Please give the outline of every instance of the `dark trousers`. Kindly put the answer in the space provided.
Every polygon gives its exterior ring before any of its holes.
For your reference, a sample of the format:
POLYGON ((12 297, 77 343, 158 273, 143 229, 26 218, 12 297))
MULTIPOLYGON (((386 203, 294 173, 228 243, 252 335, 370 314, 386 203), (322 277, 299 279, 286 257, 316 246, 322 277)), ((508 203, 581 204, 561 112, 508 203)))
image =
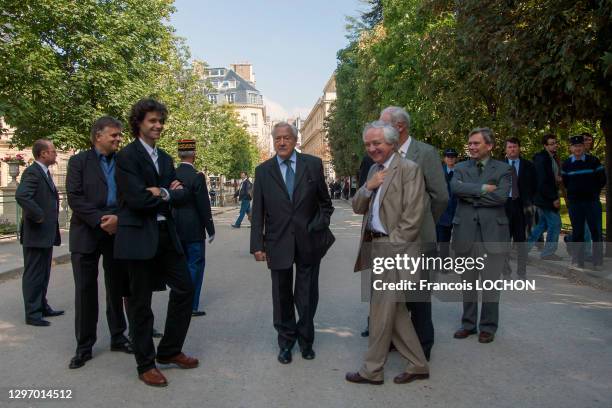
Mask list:
POLYGON ((195 311, 199 310, 199 302, 204 278, 205 264, 205 246, 204 241, 196 241, 190 242, 182 241, 182 245, 185 252, 187 264, 192 282, 194 286, 194 293, 192 306, 192 310, 195 311))
POLYGON ((581 201, 573 200, 568 202, 568 210, 572 226, 572 240, 577 247, 572 251, 574 260, 581 267, 584 263, 584 256, 585 250, 584 246, 585 224, 585 220, 591 233, 593 245, 593 265, 602 265, 603 261, 602 230, 600 229, 602 213, 601 203, 598 201, 581 201))
POLYGON ((240 201, 240 210, 239 215, 234 224, 234 225, 239 226, 240 226, 244 218, 250 210, 250 200, 245 199, 240 201))
MULTIPOLYGON (((526 274, 526 267, 528 254, 526 240, 526 221, 522 202, 521 198, 513 200, 510 197, 506 202, 505 209, 509 222, 510 235, 517 251, 517 275, 524 277, 526 274)), ((504 275, 510 275, 511 271, 508 257, 506 260, 504 267, 504 275)))
POLYGON ((508 254, 494 254, 487 251, 482 242, 475 242, 471 251, 464 254, 455 254, 459 257, 482 257, 486 252, 485 268, 481 271, 475 268, 467 271, 463 274, 462 279, 472 284, 472 290, 467 290, 463 291, 463 305, 462 328, 466 330, 474 330, 478 328, 481 332, 495 333, 498 327, 499 321, 499 306, 500 292, 494 289, 482 292, 482 303, 480 313, 480 318, 478 321, 478 292, 476 289, 476 280, 495 280, 499 279, 500 273, 508 254))
POLYGON ((97 338, 97 327, 99 306, 98 301, 98 268, 100 256, 102 256, 104 273, 104 280, 106 291, 106 315, 111 337, 111 345, 119 345, 128 341, 124 334, 127 327, 124 311, 122 294, 124 278, 123 274, 128 272, 120 269, 120 263, 113 258, 113 239, 109 238, 101 240, 95 252, 86 254, 72 252, 71 257, 75 286, 75 331, 77 342, 77 354, 90 353, 97 338))
POLYGON ((293 280, 293 267, 287 269, 271 270, 273 307, 273 320, 274 326, 278 333, 278 343, 280 348, 292 348, 297 340, 301 349, 311 347, 314 341, 314 316, 316 312, 319 296, 318 289, 318 280, 320 261, 316 263, 306 263, 300 260, 295 260, 295 290, 293 280), (295 309, 297 309, 299 319, 296 323, 295 309))
POLYGON ((452 233, 452 225, 447 226, 441 225, 436 225, 436 230, 438 246, 438 256, 442 258, 449 257, 450 253, 450 244, 452 233))
MULTIPOLYGON (((411 320, 424 352, 426 358, 429 360, 434 341, 434 330, 432 318, 431 291, 424 290, 422 291, 419 290, 414 293, 418 301, 408 302, 406 304, 407 308, 411 311, 411 320)), ((423 269, 421 272, 421 279, 429 281, 430 271, 423 269)), ((425 257, 436 257, 437 253, 435 251, 427 251, 424 253, 425 257)))
POLYGON ((22 289, 24 301, 26 319, 38 320, 42 318, 43 312, 50 309, 46 297, 49 282, 52 259, 53 247, 45 248, 23 247, 24 266, 24 270, 22 278, 22 289))
POLYGON ((170 239, 165 223, 159 223, 159 242, 155 257, 149 260, 130 260, 126 261, 129 274, 130 295, 128 299, 128 314, 133 336, 133 344, 138 372, 142 373, 155 367, 156 352, 152 337, 154 320, 154 316, 151 307, 152 292, 156 289, 156 272, 159 271, 170 290, 164 333, 157 350, 157 356, 161 358, 170 358, 180 353, 190 324, 193 298, 193 287, 184 256, 177 253, 170 239))

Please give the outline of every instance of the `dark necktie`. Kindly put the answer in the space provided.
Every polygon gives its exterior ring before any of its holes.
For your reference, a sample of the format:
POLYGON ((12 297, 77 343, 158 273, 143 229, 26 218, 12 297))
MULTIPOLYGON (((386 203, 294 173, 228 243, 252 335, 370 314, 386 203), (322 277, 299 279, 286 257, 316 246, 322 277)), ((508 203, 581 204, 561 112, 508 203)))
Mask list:
MULTIPOLYGON (((377 192, 380 186, 372 190, 372 191, 369 208, 369 214, 366 229, 371 230, 372 230, 373 211, 374 200, 376 199, 377 192)), ((384 165, 380 164, 379 163, 376 167, 376 171, 374 174, 384 170, 384 165)))
POLYGON ((511 160, 512 174, 511 198, 514 200, 518 198, 519 198, 518 176, 515 164, 516 162, 515 160, 511 160))
POLYGON ((482 175, 484 164, 483 165, 482 161, 478 161, 477 163, 478 173, 480 175, 482 175))
POLYGON ((47 170, 47 176, 52 187, 53 191, 56 191, 56 187, 52 178, 49 170, 47 170))
POLYGON ((287 159, 282 162, 286 165, 285 180, 286 185, 290 200, 292 200, 293 192, 294 189, 295 173, 291 165, 292 161, 291 159, 287 159))

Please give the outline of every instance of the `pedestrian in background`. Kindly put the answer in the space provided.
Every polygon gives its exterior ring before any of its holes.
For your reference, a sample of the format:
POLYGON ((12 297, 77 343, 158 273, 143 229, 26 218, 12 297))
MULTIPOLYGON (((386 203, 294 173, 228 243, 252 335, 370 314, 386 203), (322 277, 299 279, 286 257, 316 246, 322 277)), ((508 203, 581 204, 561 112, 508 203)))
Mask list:
POLYGON ((546 232, 546 243, 540 255, 541 259, 557 261, 563 259, 556 254, 561 227, 559 186, 562 181, 560 171, 560 167, 557 160, 557 154, 558 144, 556 136, 552 134, 548 134, 542 137, 543 150, 535 155, 533 159, 536 179, 536 187, 533 201, 537 208, 538 214, 538 223, 532 230, 531 234, 528 239, 527 252, 531 250, 545 230, 546 232))
POLYGON ((20 226, 20 242, 23 247, 24 270, 22 278, 22 287, 25 310, 25 323, 34 326, 49 326, 50 322, 42 318, 63 315, 65 311, 52 309, 47 300, 47 291, 49 283, 52 260, 53 246, 59 246, 61 242, 59 230, 59 197, 57 189, 48 167, 55 165, 57 153, 52 141, 45 139, 39 139, 33 145, 32 151, 35 161, 24 172, 15 194, 16 201, 23 210, 23 215, 20 226))
POLYGON ((249 179, 247 172, 243 171, 241 174, 241 181, 238 188, 235 193, 233 197, 237 198, 240 203, 240 210, 239 215, 235 222, 231 226, 234 228, 240 228, 242 222, 245 216, 251 212, 252 189, 253 185, 249 179))
POLYGON ((450 243, 453 225, 452 223, 457 205, 457 199, 452 193, 450 183, 453 177, 458 156, 457 150, 450 148, 444 151, 444 161, 442 165, 446 181, 449 198, 447 206, 444 212, 436 224, 436 234, 438 246, 438 256, 442 258, 449 257, 450 243))
POLYGON ((215 235, 215 230, 205 175, 194 168, 196 156, 196 142, 192 139, 183 139, 178 141, 178 156, 181 161, 176 170, 177 180, 191 193, 189 198, 186 202, 173 205, 173 213, 176 224, 176 228, 186 257, 187 263, 194 289, 192 312, 193 317, 206 315, 205 311, 199 308, 200 296, 204 281, 205 261, 205 241, 208 233, 208 244, 213 242, 215 235))
POLYGON ((562 172, 563 181, 567 191, 567 204, 572 227, 572 239, 574 247, 572 261, 579 267, 584 267, 584 231, 585 221, 591 233, 593 245, 592 261, 594 270, 601 270, 603 262, 602 233, 600 228, 602 215, 602 209, 600 199, 601 190, 606 184, 606 177, 604 168, 597 157, 585 153, 584 138, 581 134, 570 138, 570 143, 572 155, 563 163, 562 172))

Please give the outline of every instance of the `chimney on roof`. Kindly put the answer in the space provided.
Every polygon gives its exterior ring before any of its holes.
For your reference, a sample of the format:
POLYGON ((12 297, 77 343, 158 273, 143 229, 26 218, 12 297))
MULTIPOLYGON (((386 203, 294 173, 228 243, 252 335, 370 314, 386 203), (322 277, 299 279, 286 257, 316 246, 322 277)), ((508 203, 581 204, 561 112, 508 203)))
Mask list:
POLYGON ((234 71, 241 77, 250 83, 255 84, 255 77, 253 73, 253 69, 252 64, 248 63, 239 63, 235 64, 230 64, 230 69, 234 71))

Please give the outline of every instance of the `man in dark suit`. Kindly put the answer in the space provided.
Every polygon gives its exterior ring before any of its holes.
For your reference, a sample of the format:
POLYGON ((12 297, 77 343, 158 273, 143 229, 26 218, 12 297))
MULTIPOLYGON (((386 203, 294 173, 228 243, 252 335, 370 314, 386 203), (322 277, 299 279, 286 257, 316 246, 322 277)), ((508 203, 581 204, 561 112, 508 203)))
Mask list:
POLYGON ((64 312, 60 310, 53 310, 49 305, 46 297, 50 276, 53 246, 59 246, 61 240, 59 230, 58 216, 59 212, 59 196, 48 167, 56 163, 57 152, 51 140, 41 139, 34 143, 32 150, 35 161, 24 172, 15 194, 16 201, 23 208, 23 215, 20 226, 20 242, 23 246, 24 268, 22 280, 22 286, 25 308, 25 316, 26 324, 36 326, 49 326, 50 322, 42 318, 62 315, 64 312))
POLYGON ((441 258, 445 258, 449 256, 449 248, 452 232, 452 220, 453 220, 457 205, 457 198, 451 193, 450 183, 454 174, 455 165, 457 161, 458 154, 455 149, 450 148, 445 150, 444 155, 444 164, 442 165, 447 185, 448 196, 449 196, 447 208, 446 209, 436 224, 436 233, 438 244, 438 254, 441 258))
POLYGON ((558 242, 561 226, 561 219, 559 213, 560 205, 559 186, 562 181, 560 170, 560 166, 556 155, 558 146, 556 136, 552 134, 548 134, 543 137, 542 142, 545 149, 533 156, 533 162, 535 170, 536 180, 536 188, 533 201, 538 211, 539 222, 532 230, 531 234, 528 239, 527 251, 529 251, 546 229, 547 233, 546 238, 546 243, 540 255, 541 259, 557 261, 563 259, 555 253, 558 247, 558 242))
POLYGON ((206 315, 205 311, 199 309, 199 300, 204 277, 205 261, 205 241, 207 232, 209 244, 214 240, 215 230, 208 191, 204 174, 197 172, 194 166, 196 155, 196 142, 192 139, 178 140, 178 155, 181 162, 176 170, 177 178, 191 194, 191 199, 184 204, 175 206, 173 210, 177 231, 184 249, 188 267, 195 290, 192 307, 192 316, 201 316, 206 315))
POLYGON ((318 276, 321 257, 327 248, 322 249, 318 247, 322 240, 318 232, 327 230, 334 209, 327 188, 321 159, 294 151, 297 140, 297 128, 285 122, 280 122, 274 126, 272 133, 276 155, 256 168, 254 186, 250 251, 257 261, 267 261, 272 277, 273 319, 277 331, 280 350, 278 357, 279 363, 288 364, 292 359, 291 350, 297 340, 304 359, 312 359, 316 356, 312 347, 314 339, 314 318, 318 301, 318 276), (295 292, 293 288, 293 263, 296 267, 295 292), (294 307, 298 309, 299 319, 296 324, 294 307))
POLYGON ((237 198, 240 203, 240 210, 239 215, 235 222, 231 226, 234 228, 240 228, 244 216, 248 214, 250 210, 251 197, 252 189, 252 184, 248 177, 248 173, 243 171, 241 174, 241 182, 238 188, 235 193, 234 197, 237 198))
POLYGON ((123 272, 113 254, 114 236, 117 226, 117 191, 115 179, 115 154, 122 140, 122 124, 115 118, 105 116, 98 119, 92 126, 91 135, 92 148, 71 157, 68 163, 66 186, 68 202, 72 210, 70 229, 69 246, 75 284, 75 333, 77 341, 76 355, 70 361, 69 368, 74 369, 82 367, 92 356, 92 349, 97 337, 98 308, 98 266, 100 257, 103 256, 104 279, 106 291, 106 315, 111 337, 111 350, 133 353, 131 346, 124 333, 127 327, 123 306, 123 272))
MULTIPOLYGON (((536 187, 535 183, 536 179, 534 164, 520 155, 520 141, 516 138, 507 138, 505 148, 506 156, 505 160, 512 168, 512 182, 510 192, 505 205, 506 214, 508 218, 511 237, 517 250, 517 275, 522 278, 526 277, 527 254, 526 233, 526 213, 533 202, 533 197, 536 187)), ((511 272, 509 261, 507 258, 504 268, 504 276, 510 276, 511 272)))
POLYGON ((183 344, 190 324, 193 295, 193 287, 180 241, 176 229, 170 206, 184 202, 189 198, 189 192, 178 182, 172 159, 168 154, 155 146, 162 132, 167 115, 166 106, 152 99, 143 99, 136 103, 131 110, 129 121, 134 141, 117 153, 116 174, 118 201, 118 223, 114 249, 115 258, 124 260, 129 274, 128 316, 133 335, 133 342, 139 377, 145 384, 153 386, 167 386, 167 380, 156 367, 155 360, 161 364, 175 364, 184 369, 198 367, 199 361, 182 353, 183 344), (152 337, 154 317, 151 308, 152 291, 160 287, 160 283, 170 287, 170 292, 164 333, 156 352, 152 337))

